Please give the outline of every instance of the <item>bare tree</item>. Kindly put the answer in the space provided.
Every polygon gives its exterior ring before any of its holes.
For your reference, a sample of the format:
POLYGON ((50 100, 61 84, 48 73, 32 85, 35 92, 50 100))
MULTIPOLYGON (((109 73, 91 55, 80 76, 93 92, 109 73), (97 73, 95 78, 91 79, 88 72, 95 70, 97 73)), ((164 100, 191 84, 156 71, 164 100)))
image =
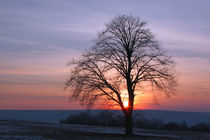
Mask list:
POLYGON ((125 116, 126 135, 132 135, 132 115, 134 104, 134 97, 139 94, 136 89, 140 87, 140 88, 149 83, 153 90, 163 92, 167 95, 170 95, 175 90, 176 84, 176 77, 174 73, 174 62, 158 44, 150 30, 145 27, 146 23, 142 21, 137 17, 123 15, 121 16, 117 16, 108 23, 103 31, 99 33, 94 45, 90 50, 83 54, 81 58, 70 63, 73 65, 70 76, 66 82, 66 87, 70 87, 72 90, 72 97, 78 99, 82 102, 89 105, 93 105, 96 100, 102 97, 112 101, 119 105, 125 116), (128 107, 123 102, 124 92, 126 88, 128 107))

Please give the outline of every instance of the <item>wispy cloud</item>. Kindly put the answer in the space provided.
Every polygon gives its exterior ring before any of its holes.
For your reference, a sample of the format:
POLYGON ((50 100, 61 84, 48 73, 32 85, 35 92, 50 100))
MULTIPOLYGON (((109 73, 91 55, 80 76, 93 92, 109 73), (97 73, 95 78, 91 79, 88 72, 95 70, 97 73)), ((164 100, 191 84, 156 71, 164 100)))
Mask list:
POLYGON ((40 95, 40 93, 38 93, 35 95, 29 94, 31 93, 26 94, 18 93, 13 94, 5 93, 1 93, 1 96, 0 101, 16 100, 26 100, 41 101, 59 101, 66 102, 66 98, 68 98, 67 94, 66 96, 62 95, 58 96, 57 94, 57 96, 53 95, 47 95, 49 96, 44 95, 40 95))
POLYGON ((21 44, 29 47, 33 46, 34 47, 42 47, 48 49, 63 50, 65 49, 66 50, 64 47, 60 46, 47 44, 35 41, 25 40, 16 39, 7 37, 4 37, 0 36, 0 40, 1 40, 13 43, 21 44))
MULTIPOLYGON (((2 1, 0 5, 0 24, 1 28, 0 33, 0 86, 1 90, 0 97, 5 99, 14 101, 16 105, 20 104, 22 109, 28 103, 20 103, 18 95, 29 101, 37 100, 33 102, 35 107, 38 100, 42 100, 42 105, 48 106, 52 106, 50 102, 45 103, 43 99, 49 98, 49 100, 56 98, 58 93, 62 93, 62 88, 69 69, 66 65, 69 59, 78 55, 93 45, 92 41, 96 36, 98 31, 103 30, 104 26, 110 19, 118 14, 131 14, 138 16, 144 20, 148 21, 148 26, 165 50, 166 48, 172 56, 173 55, 177 63, 177 69, 180 74, 179 92, 182 93, 170 102, 168 100, 168 108, 176 108, 176 103, 181 100, 184 104, 177 105, 179 109, 184 105, 186 100, 197 100, 190 96, 194 94, 199 98, 206 101, 203 96, 198 94, 210 92, 209 85, 210 45, 210 13, 210 2, 207 0, 198 1, 194 0, 178 0, 174 1, 162 0, 151 1, 145 0, 140 1, 136 0, 131 1, 122 0, 108 1, 104 0, 100 1, 94 0, 84 1, 70 0, 72 1, 42 0, 22 0, 20 1, 2 1), (6 93, 13 93, 15 96, 10 95, 6 96, 6 93), (23 96, 27 94, 25 98, 23 96)), ((8 108, 12 108, 12 105, 5 101, 8 108)), ((167 105, 160 105, 159 109, 166 107, 167 105)), ((150 103, 145 106, 150 107, 150 103)), ((206 105, 210 108, 210 103, 206 105)), ((209 99, 208 95, 205 99, 209 99)), ((57 107, 61 100, 56 105, 57 107)))
POLYGON ((165 42, 171 42, 171 47, 175 47, 179 49, 199 50, 201 50, 201 48, 205 51, 210 51, 210 40, 209 42, 210 35, 208 36, 204 35, 194 32, 190 32, 178 31, 174 28, 175 29, 171 28, 160 27, 152 26, 152 31, 154 31, 156 35, 156 36, 160 41, 165 42), (182 44, 186 46, 184 46, 180 45, 182 44))

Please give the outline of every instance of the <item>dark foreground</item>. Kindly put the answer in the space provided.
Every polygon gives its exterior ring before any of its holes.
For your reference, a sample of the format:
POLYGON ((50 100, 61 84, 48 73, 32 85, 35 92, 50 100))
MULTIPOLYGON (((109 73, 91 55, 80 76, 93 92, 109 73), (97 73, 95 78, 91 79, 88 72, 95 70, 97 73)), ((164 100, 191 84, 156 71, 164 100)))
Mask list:
POLYGON ((210 140, 210 133, 198 132, 187 132, 177 131, 157 130, 134 129, 134 136, 130 137, 126 137, 124 134, 124 128, 116 127, 91 126, 85 125, 70 125, 54 123, 47 123, 27 121, 7 120, 0 120, 0 139, 13 140, 67 140, 71 139, 88 140, 96 139, 105 140, 142 140, 210 140))

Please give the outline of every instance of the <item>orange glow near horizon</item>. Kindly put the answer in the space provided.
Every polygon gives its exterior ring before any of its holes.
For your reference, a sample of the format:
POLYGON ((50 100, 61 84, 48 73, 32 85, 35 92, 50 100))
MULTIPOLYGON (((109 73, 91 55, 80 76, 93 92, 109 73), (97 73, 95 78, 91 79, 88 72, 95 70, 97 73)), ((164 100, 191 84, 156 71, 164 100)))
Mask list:
MULTIPOLYGON (((66 76, 65 74, 61 75, 62 76, 57 75, 45 76, 41 75, 35 75, 30 76, 26 75, 21 75, 14 78, 11 77, 0 80, 9 82, 0 85, 0 109, 3 110, 40 110, 74 110, 76 109, 81 110, 85 110, 87 106, 80 106, 79 102, 73 101, 69 101, 70 91, 64 91, 62 81, 66 76)), ((208 93, 210 90, 208 83, 202 82, 198 83, 191 83, 187 81, 195 79, 189 77, 185 78, 186 76, 179 80, 181 84, 177 90, 177 94, 170 98, 166 97, 165 94, 153 94, 150 88, 145 86, 141 89, 137 89, 135 92, 134 109, 136 110, 140 109, 147 110, 172 110, 193 111, 208 112, 210 104, 209 103, 210 96, 203 93, 208 93), (197 89, 197 87, 202 87, 202 89, 197 89), (194 93, 192 97, 190 93, 194 93)), ((105 101, 101 100, 92 108, 95 109, 115 109, 120 110, 121 108, 115 104, 110 103, 110 107, 106 102, 106 97, 105 101)), ((126 109, 128 106, 128 94, 127 89, 123 88, 121 94, 123 105, 126 109)))

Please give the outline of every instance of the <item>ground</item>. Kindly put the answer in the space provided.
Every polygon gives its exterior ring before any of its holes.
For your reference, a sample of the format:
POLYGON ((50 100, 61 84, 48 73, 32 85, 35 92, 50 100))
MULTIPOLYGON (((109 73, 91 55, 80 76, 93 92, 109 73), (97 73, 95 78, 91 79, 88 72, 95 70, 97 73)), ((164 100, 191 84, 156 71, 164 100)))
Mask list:
POLYGON ((0 120, 0 139, 13 140, 67 140, 71 139, 88 140, 96 139, 105 140, 132 140, 174 140, 210 140, 210 133, 198 132, 186 132, 178 131, 158 130, 135 129, 134 130, 134 136, 130 137, 126 137, 124 134, 124 128, 116 127, 91 126, 85 125, 72 125, 53 123, 47 123, 30 121, 12 120, 0 120))

